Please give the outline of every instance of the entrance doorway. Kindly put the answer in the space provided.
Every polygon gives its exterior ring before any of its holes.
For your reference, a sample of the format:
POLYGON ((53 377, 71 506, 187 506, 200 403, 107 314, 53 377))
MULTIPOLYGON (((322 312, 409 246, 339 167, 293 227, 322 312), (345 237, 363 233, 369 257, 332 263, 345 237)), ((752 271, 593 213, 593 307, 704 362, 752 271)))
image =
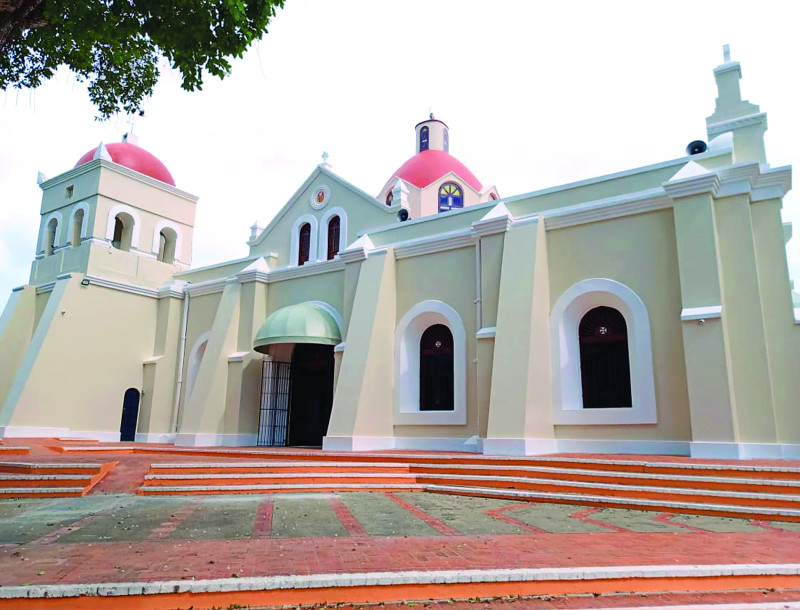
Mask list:
POLYGON ((286 446, 321 447, 323 438, 327 432, 332 407, 334 368, 333 345, 301 344, 294 345, 291 362, 265 361, 263 366, 261 402, 258 437, 258 446, 286 446))
POLYGON ((333 346, 316 344, 296 344, 293 354, 291 372, 291 393, 289 423, 289 446, 304 446, 321 447, 323 438, 327 431, 332 407, 334 366, 333 346))
POLYGON ((134 388, 129 388, 124 395, 120 431, 120 442, 130 442, 134 441, 137 427, 138 415, 140 400, 140 392, 134 388))

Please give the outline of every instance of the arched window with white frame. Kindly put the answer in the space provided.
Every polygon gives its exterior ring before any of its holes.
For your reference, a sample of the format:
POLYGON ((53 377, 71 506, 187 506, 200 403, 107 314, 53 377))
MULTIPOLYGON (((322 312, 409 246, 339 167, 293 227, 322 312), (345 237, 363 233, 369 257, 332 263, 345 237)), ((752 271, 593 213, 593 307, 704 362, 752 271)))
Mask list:
POLYGON ((159 231, 159 248, 157 256, 158 261, 171 264, 175 261, 176 254, 177 234, 173 228, 169 227, 165 227, 159 231))
POLYGON ((320 261, 331 260, 339 253, 347 247, 347 216, 345 210, 339 207, 334 207, 327 210, 320 220, 320 228, 318 252, 320 261))
POLYGON ((466 332, 462 319, 454 308, 443 302, 435 300, 419 302, 405 313, 398 324, 395 334, 395 383, 396 393, 394 419, 394 425, 464 425, 467 421, 466 383, 467 375, 467 355, 466 332))
POLYGON ((125 251, 139 248, 139 233, 141 224, 139 216, 134 208, 121 204, 111 209, 109 213, 106 231, 106 238, 114 248, 125 251))
POLYGON ((317 261, 318 243, 317 229, 318 223, 316 216, 306 214, 296 219, 291 228, 291 239, 289 257, 289 266, 300 266, 308 262, 317 261))
POLYGON ((72 247, 77 247, 81 245, 82 241, 82 237, 85 214, 83 209, 77 209, 72 217, 71 236, 71 241, 72 247))
POLYGON ((649 316, 644 302, 631 288, 619 282, 603 278, 593 278, 578 282, 565 291, 556 301, 551 311, 551 344, 553 367, 553 422, 560 425, 657 424, 652 346, 649 316))
POLYGON ((54 254, 55 250, 56 242, 58 235, 59 224, 57 218, 51 218, 48 222, 46 227, 44 251, 46 256, 50 256, 54 254))

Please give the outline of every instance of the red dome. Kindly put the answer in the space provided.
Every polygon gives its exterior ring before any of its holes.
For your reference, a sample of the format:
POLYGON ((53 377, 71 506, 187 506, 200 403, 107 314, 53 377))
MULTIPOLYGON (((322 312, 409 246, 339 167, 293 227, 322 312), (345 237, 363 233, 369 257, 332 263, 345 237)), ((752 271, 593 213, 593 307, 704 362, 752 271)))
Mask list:
MULTIPOLYGON (((170 185, 175 186, 175 182, 169 171, 163 163, 153 155, 145 150, 129 142, 120 142, 105 145, 112 159, 116 163, 170 185)), ((92 149, 82 156, 75 165, 75 168, 92 160, 97 149, 92 149)))
POLYGON ((408 160, 396 171, 394 175, 414 185, 419 188, 423 188, 450 172, 454 173, 477 191, 481 190, 482 186, 478 179, 456 158, 441 150, 427 150, 418 153, 408 160))

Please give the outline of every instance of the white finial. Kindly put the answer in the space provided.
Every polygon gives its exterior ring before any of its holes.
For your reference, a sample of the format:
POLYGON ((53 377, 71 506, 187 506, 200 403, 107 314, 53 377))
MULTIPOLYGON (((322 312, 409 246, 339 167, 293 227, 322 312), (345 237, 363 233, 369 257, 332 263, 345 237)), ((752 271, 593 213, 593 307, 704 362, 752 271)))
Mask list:
POLYGON ((37 184, 40 185, 45 182, 49 179, 43 172, 39 171, 37 177, 37 184))
POLYGON ((327 161, 329 157, 329 154, 325 151, 323 151, 322 156, 323 164, 326 165, 327 165, 327 161))
POLYGON ((432 111, 432 107, 429 107, 429 117, 430 119, 434 119, 434 113, 432 111))
POLYGON ((103 159, 109 161, 113 161, 112 157, 103 142, 101 142, 95 152, 93 156, 93 160, 99 159, 103 159))
POLYGON ((723 47, 723 53, 724 63, 728 63, 731 61, 730 56, 730 45, 728 44, 724 44, 723 47))
POLYGON ((250 239, 251 240, 255 239, 258 236, 260 228, 257 221, 256 221, 251 225, 250 230, 251 230, 250 239))

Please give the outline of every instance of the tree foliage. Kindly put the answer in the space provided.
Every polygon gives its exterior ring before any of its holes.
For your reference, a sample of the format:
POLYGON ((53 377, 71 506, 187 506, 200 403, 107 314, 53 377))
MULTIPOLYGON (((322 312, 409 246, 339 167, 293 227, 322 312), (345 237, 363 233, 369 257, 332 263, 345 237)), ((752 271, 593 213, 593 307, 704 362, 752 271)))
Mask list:
POLYGON ((159 75, 159 61, 162 56, 183 75, 182 87, 190 91, 201 89, 205 73, 223 78, 230 72, 232 58, 241 57, 250 44, 264 34, 277 9, 283 6, 283 0, 0 0, 0 89, 37 87, 52 76, 60 65, 65 65, 75 73, 78 79, 87 83, 90 97, 102 118, 107 118, 116 112, 139 113, 144 100, 151 94, 159 75))

